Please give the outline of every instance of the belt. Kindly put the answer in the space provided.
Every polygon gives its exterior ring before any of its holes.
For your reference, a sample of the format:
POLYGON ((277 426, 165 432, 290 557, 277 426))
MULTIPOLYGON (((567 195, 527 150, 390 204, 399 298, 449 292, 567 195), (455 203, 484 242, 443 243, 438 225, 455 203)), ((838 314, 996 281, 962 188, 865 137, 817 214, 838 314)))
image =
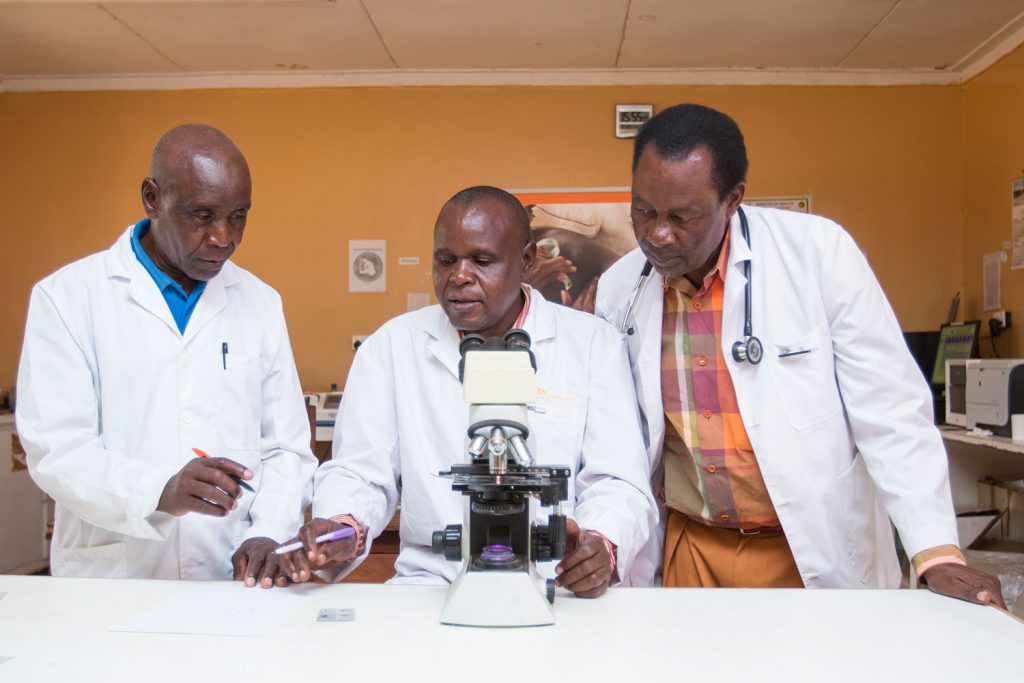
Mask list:
POLYGON ((732 529, 742 535, 749 536, 764 534, 775 534, 773 535, 783 534, 783 530, 782 526, 778 525, 776 526, 764 526, 747 529, 740 528, 732 529))

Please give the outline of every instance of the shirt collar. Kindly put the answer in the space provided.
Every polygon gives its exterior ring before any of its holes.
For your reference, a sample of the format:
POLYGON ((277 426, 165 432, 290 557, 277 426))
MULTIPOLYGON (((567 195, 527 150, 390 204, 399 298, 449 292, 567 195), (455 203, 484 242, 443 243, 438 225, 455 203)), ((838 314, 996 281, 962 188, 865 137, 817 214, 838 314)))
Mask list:
POLYGON ((665 278, 663 287, 675 289, 681 293, 691 297, 701 292, 710 290, 713 283, 716 278, 720 279, 723 283, 727 271, 730 246, 729 232, 727 229, 715 266, 704 278, 702 286, 699 290, 684 276, 665 278))
MULTIPOLYGON (((153 279, 161 292, 165 292, 169 286, 184 298, 189 298, 189 294, 185 292, 181 285, 160 269, 152 260, 141 244, 141 240, 150 229, 151 221, 148 217, 135 224, 131 233, 131 247, 136 257, 153 279)), ((198 282, 193 289, 192 295, 198 295, 206 286, 206 282, 198 282)))

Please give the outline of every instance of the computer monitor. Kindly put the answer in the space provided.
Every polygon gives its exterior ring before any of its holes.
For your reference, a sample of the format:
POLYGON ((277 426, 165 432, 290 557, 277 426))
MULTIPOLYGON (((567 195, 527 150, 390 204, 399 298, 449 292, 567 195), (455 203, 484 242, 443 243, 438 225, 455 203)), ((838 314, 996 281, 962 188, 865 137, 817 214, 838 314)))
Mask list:
POLYGON ((962 323, 943 324, 940 329, 938 346, 931 381, 932 385, 941 391, 945 384, 945 367, 947 359, 962 359, 979 357, 978 344, 980 325, 980 321, 970 321, 962 323))

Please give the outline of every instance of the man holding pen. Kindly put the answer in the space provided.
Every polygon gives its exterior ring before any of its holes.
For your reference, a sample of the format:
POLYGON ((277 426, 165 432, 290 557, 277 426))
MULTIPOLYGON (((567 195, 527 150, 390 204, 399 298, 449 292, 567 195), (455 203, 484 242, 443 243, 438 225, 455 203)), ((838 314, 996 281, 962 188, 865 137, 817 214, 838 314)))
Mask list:
POLYGON ((75 262, 44 279, 32 291, 20 368, 17 424, 34 481, 56 501, 50 572, 57 576, 126 578, 239 579, 269 587, 280 577, 271 550, 300 526, 316 462, 309 446, 309 427, 278 294, 229 260, 241 241, 250 205, 251 185, 247 163, 238 148, 221 132, 208 126, 186 125, 167 131, 154 148, 150 175, 142 182, 141 197, 147 218, 127 228, 111 249, 75 262))

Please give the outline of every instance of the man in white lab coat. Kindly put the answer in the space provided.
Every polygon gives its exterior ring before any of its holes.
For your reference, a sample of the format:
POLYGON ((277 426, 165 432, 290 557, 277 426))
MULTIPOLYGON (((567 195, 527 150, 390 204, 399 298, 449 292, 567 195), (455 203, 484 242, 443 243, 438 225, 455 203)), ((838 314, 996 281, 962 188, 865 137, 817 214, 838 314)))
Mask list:
POLYGON ((264 550, 295 533, 309 500, 316 461, 310 449, 309 427, 279 297, 273 289, 229 261, 243 236, 252 191, 248 167, 240 151, 223 133, 207 126, 187 125, 166 132, 154 149, 150 176, 143 181, 141 195, 147 218, 128 228, 110 249, 68 265, 36 284, 31 297, 18 381, 17 425, 34 481, 56 501, 50 571, 57 576, 130 578, 243 579, 250 585, 284 581, 264 550))
POLYGON ((463 498, 438 473, 466 460, 468 417, 458 373, 460 334, 468 332, 497 337, 518 326, 530 333, 537 369, 538 398, 529 418, 535 439, 537 464, 570 466, 574 474, 566 507, 571 548, 556 568, 540 569, 579 596, 596 597, 628 570, 654 525, 656 513, 624 345, 615 329, 595 317, 546 301, 538 291, 520 284, 537 257, 524 209, 514 197, 497 188, 479 187, 458 192, 441 210, 434 231, 433 280, 439 304, 390 320, 360 347, 349 375, 335 430, 333 459, 322 467, 315 478, 314 518, 299 534, 306 547, 285 558, 295 581, 307 580, 312 569, 367 553, 366 539, 378 535, 391 518, 401 496, 401 551, 396 563, 397 581, 452 581, 460 567, 431 552, 432 532, 463 520, 463 498), (315 537, 345 524, 356 528, 359 536, 316 546, 315 537))
POLYGON ((631 217, 640 248, 624 257, 600 279, 596 312, 626 334, 655 488, 664 507, 663 525, 635 566, 637 583, 651 583, 663 568, 665 586, 896 587, 900 580, 889 518, 893 519, 921 580, 934 590, 972 601, 1002 603, 997 579, 964 566, 951 504, 945 451, 932 419, 930 393, 904 344, 895 316, 862 254, 841 226, 818 216, 742 206, 747 160, 742 134, 730 117, 699 105, 680 105, 661 112, 646 125, 635 141, 631 217))

